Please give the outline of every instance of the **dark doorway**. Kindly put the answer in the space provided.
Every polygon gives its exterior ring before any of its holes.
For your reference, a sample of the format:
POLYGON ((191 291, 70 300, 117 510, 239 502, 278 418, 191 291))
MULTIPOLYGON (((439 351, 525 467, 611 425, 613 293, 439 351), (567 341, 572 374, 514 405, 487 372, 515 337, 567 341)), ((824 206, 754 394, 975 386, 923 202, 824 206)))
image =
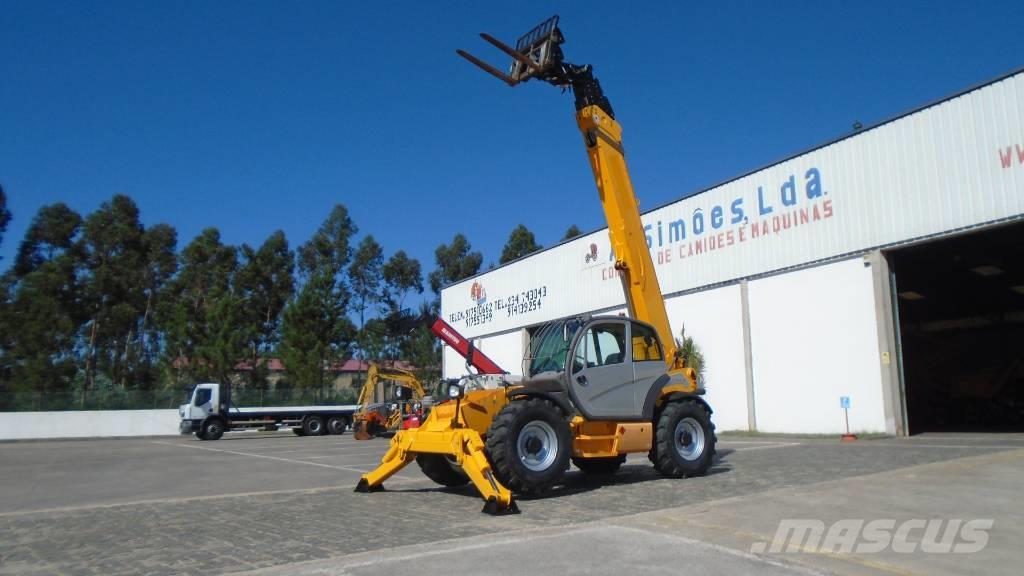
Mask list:
POLYGON ((911 434, 933 431, 1024 431, 1024 223, 1016 223, 891 251, 887 255, 895 280, 908 428, 911 434))

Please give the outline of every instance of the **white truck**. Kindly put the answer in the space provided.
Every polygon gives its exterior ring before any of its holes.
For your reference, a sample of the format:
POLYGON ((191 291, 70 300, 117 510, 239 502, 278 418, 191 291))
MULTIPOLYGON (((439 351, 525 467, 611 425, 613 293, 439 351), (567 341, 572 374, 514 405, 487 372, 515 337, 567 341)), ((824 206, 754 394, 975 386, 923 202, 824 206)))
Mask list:
POLYGON ((215 383, 203 383, 195 386, 189 397, 189 402, 178 407, 181 418, 179 430, 182 435, 193 434, 201 440, 218 440, 225 432, 244 430, 275 430, 289 427, 297 434, 303 436, 316 436, 326 434, 342 434, 351 426, 353 414, 358 410, 358 405, 266 407, 237 407, 232 404, 230 387, 215 383))

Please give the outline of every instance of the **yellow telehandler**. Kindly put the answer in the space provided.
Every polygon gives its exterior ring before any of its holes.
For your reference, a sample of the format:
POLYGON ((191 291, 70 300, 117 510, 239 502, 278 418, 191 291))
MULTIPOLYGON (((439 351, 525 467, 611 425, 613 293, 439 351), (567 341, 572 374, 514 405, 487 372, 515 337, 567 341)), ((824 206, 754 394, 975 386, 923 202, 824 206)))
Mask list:
POLYGON ((519 512, 512 493, 542 493, 561 480, 571 461, 585 474, 604 474, 616 471, 629 453, 646 452, 658 471, 669 477, 701 475, 711 466, 716 440, 711 412, 693 371, 676 348, 624 157, 621 129, 590 65, 575 65, 565 61, 560 47, 564 40, 555 15, 527 33, 512 48, 484 33, 480 36, 513 59, 508 74, 459 49, 457 53, 513 87, 534 78, 574 92, 576 116, 603 206, 630 317, 613 316, 573 317, 549 322, 535 332, 530 341, 522 381, 495 389, 466 391, 457 383, 448 384, 446 401, 437 405, 419 429, 397 432, 379 467, 361 477, 356 492, 379 490, 385 480, 415 460, 427 476, 445 487, 472 483, 485 500, 484 512, 495 514, 519 512))

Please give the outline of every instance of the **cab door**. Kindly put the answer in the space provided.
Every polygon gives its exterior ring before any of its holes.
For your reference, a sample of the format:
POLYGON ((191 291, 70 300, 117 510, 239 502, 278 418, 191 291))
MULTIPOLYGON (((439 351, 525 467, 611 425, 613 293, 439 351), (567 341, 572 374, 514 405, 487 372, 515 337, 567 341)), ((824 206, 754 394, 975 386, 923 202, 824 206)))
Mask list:
POLYGON ((634 377, 629 347, 625 344, 629 341, 629 323, 624 320, 599 320, 587 326, 582 336, 578 339, 574 350, 570 380, 575 400, 584 414, 593 419, 616 418, 630 418, 635 414, 634 377))
POLYGON ((658 379, 666 373, 667 366, 662 346, 655 330, 651 326, 632 320, 630 335, 634 384, 633 391, 637 417, 641 416, 649 391, 658 379))
POLYGON ((191 419, 196 420, 203 420, 212 413, 216 411, 219 399, 219 386, 215 384, 199 384, 194 390, 190 409, 191 419))

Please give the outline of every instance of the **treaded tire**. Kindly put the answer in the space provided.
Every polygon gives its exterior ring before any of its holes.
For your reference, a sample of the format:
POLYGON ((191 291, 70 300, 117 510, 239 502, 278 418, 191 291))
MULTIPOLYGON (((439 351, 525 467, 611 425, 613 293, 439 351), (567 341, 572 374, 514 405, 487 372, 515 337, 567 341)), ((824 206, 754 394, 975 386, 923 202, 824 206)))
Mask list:
POLYGON ((331 416, 326 423, 326 433, 333 435, 342 435, 348 429, 349 423, 348 419, 343 416, 331 416))
POLYGON ((325 434, 326 430, 323 419, 318 416, 308 416, 304 419, 302 427, 305 436, 317 436, 325 434))
POLYGON ((416 461, 423 473, 430 479, 436 483, 448 487, 456 487, 466 485, 469 481, 468 476, 453 467, 443 455, 422 453, 416 456, 416 461))
POLYGON ((222 437, 225 430, 224 423, 218 418, 212 418, 203 423, 200 438, 202 440, 216 441, 222 437))
POLYGON ((549 400, 538 398, 530 398, 522 400, 514 400, 503 408, 492 421, 487 436, 486 451, 496 477, 502 484, 514 492, 533 494, 541 493, 548 490, 563 477, 569 463, 572 446, 571 434, 567 420, 559 408, 549 400), (555 453, 533 469, 525 464, 519 449, 520 435, 529 425, 533 431, 550 429, 548 448, 555 453))
POLYGON ((293 433, 298 436, 303 436, 306 434, 305 433, 301 427, 296 427, 292 428, 293 433))
POLYGON ((599 458, 572 458, 572 463, 584 473, 590 475, 606 475, 615 473, 626 460, 625 454, 620 456, 599 458))
MULTIPOLYGON (((662 410, 655 427, 655 445, 650 456, 657 471, 668 477, 679 478, 703 475, 711 466, 715 450, 716 439, 709 411, 702 403, 692 400, 672 401, 662 410), (680 451, 676 436, 684 419, 691 425, 698 425, 703 435, 703 449, 687 458, 680 451)), ((695 442, 692 438, 689 446, 694 446, 695 442)))

